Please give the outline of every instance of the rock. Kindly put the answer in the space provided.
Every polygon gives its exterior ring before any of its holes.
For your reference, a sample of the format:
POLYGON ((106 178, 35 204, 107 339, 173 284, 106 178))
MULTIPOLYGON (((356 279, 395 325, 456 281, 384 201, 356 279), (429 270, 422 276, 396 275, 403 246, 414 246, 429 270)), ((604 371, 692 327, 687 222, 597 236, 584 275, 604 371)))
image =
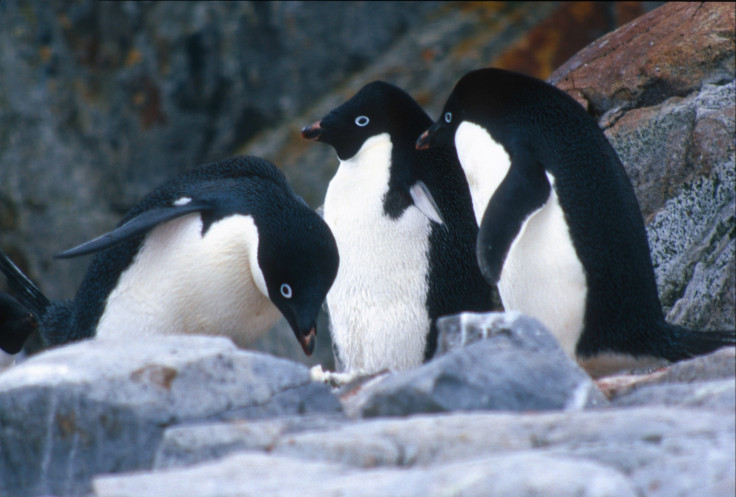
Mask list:
POLYGON ((453 316, 448 316, 440 318, 437 323, 438 331, 438 347, 436 355, 438 357, 452 350, 463 347, 475 342, 499 335, 503 335, 517 346, 536 351, 545 351, 556 354, 560 348, 557 342, 538 320, 514 311, 502 313, 472 313, 468 312, 453 316))
MULTIPOLYGON (((518 313, 498 313, 476 314, 465 313, 443 319, 439 327, 443 335, 471 337, 487 334, 488 338, 448 352, 414 370, 387 375, 360 386, 359 391, 342 394, 347 415, 374 416, 400 416, 414 413, 488 409, 525 411, 530 410, 575 409, 604 404, 605 400, 586 373, 566 355, 552 335, 538 321, 518 313)), ((451 339, 443 336, 440 341, 445 352, 451 339)))
POLYGON ((733 379, 736 369, 736 347, 725 347, 710 354, 679 362, 647 374, 626 374, 610 376, 596 380, 598 386, 608 399, 613 399, 621 396, 637 388, 656 384, 677 383, 687 383, 702 382, 710 380, 733 379))
POLYGON ((623 497, 636 495, 632 485, 616 471, 591 462, 529 454, 497 456, 428 468, 396 469, 391 468, 360 471, 346 468, 338 464, 327 464, 275 456, 266 456, 258 454, 238 454, 218 462, 187 469, 124 477, 102 477, 95 480, 95 496, 100 497, 170 497, 285 496, 321 497, 327 495, 418 497, 437 497, 447 495, 517 497, 532 497, 543 492, 547 495, 574 495, 584 497, 623 497))
POLYGON ((239 350, 228 339, 207 337, 148 338, 146 344, 90 340, 50 350, 4 372, 0 377, 0 459, 0 494, 20 497, 56 493, 66 496, 85 495, 93 474, 150 467, 164 428, 168 425, 198 420, 259 418, 315 412, 339 413, 339 403, 324 385, 312 383, 304 366, 258 353, 239 350))
POLYGON ((324 414, 317 415, 306 415, 295 417, 284 416, 273 420, 239 420, 231 422, 210 422, 193 425, 174 426, 167 429, 155 456, 153 467, 159 469, 177 466, 184 466, 221 457, 230 453, 251 450, 271 451, 277 440, 284 435, 305 431, 315 432, 322 430, 334 429, 345 421, 343 416, 324 414))
POLYGON ((736 70, 733 27, 736 22, 736 14, 729 2, 697 3, 673 2, 657 8, 593 42, 555 70, 548 81, 571 94, 595 117, 600 117, 609 110, 620 108, 646 107, 658 104, 673 96, 684 96, 698 89, 705 83, 722 83, 732 81, 736 70))
POLYGON ((618 397, 613 400, 613 405, 621 407, 625 406, 658 405, 690 407, 705 407, 711 409, 720 409, 732 412, 736 409, 736 380, 731 379, 700 382, 696 385, 680 384, 656 384, 644 385, 618 397))
MULTIPOLYGON (((699 489, 727 489, 734 486, 733 462, 734 424, 732 413, 656 407, 547 413, 462 413, 418 416, 346 423, 299 432, 277 434, 276 421, 260 421, 244 431, 241 424, 226 423, 235 439, 263 453, 234 453, 216 462, 167 471, 99 478, 95 482, 96 496, 161 495, 176 491, 182 496, 218 491, 220 495, 291 495, 304 491, 308 495, 329 495, 330 490, 345 495, 444 495, 447 476, 466 495, 572 495, 608 495, 613 491, 626 495, 724 495, 716 493, 697 493, 699 489), (275 435, 268 447, 258 447, 261 429, 275 435), (687 479, 679 475, 682 465, 689 467, 687 479), (483 478, 475 471, 483 466, 483 478)), ((178 433, 191 432, 191 450, 206 453, 207 435, 199 426, 177 428, 178 433)), ((184 453, 186 444, 178 448, 184 453)))
MULTIPOLYGON (((87 260, 52 263, 50 255, 110 230, 130 207, 155 186, 184 169, 235 154, 237 148, 267 128, 289 119, 313 103, 314 99, 342 83, 346 75, 367 65, 412 27, 425 21, 426 15, 442 7, 443 3, 337 5, 299 2, 271 3, 217 3, 187 4, 80 1, 74 4, 8 0, 0 3, 0 45, 7 48, 0 64, 0 148, 0 222, 2 247, 55 299, 71 297, 82 278, 87 260)), ((296 188, 316 207, 318 201, 307 188, 296 188)), ((320 184, 327 178, 314 177, 320 184)))

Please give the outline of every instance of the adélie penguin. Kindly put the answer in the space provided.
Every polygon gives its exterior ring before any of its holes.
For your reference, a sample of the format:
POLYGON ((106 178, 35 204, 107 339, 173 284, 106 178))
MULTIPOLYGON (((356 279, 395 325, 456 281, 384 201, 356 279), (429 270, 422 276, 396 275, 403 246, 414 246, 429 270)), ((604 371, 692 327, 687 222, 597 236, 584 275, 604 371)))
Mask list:
POLYGON ((535 316, 553 332, 565 350, 593 374, 603 374, 619 368, 644 364, 651 359, 681 360, 736 343, 735 331, 698 332, 664 322, 645 229, 635 192, 616 153, 592 117, 566 93, 538 79, 500 69, 490 68, 470 72, 460 79, 447 100, 439 119, 417 139, 416 148, 423 149, 439 145, 454 145, 471 190, 476 219, 480 226, 477 248, 478 262, 488 282, 497 284, 505 308, 535 316))
POLYGON ((5 274, 14 297, 0 293, 0 347, 11 354, 19 351, 28 335, 37 328, 45 345, 49 346, 89 337, 136 339, 155 334, 214 334, 230 336, 239 346, 247 346, 271 328, 281 314, 285 317, 307 356, 314 351, 317 315, 337 273, 339 261, 336 243, 327 224, 292 190, 282 172, 266 160, 255 157, 240 156, 194 168, 159 186, 134 207, 115 230, 56 256, 74 257, 97 252, 73 301, 49 302, 39 289, 1 252, 0 268, 5 274))
POLYGON ((473 217, 469 189, 451 147, 418 152, 413 145, 417 135, 431 124, 431 119, 406 92, 386 82, 376 81, 365 86, 358 93, 317 122, 301 130, 303 137, 331 145, 337 153, 339 166, 327 189, 324 205, 324 218, 334 233, 342 262, 334 284, 326 299, 338 370, 348 373, 374 373, 385 369, 400 370, 416 366, 432 357, 437 347, 436 319, 443 315, 466 311, 492 310, 492 289, 485 281, 474 258, 477 227, 473 217))

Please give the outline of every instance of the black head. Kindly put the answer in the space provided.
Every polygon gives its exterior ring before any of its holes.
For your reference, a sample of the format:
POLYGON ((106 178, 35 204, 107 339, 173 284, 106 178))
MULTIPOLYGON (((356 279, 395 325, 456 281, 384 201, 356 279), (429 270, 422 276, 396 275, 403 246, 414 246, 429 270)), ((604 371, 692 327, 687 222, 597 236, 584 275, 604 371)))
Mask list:
POLYGON ((417 134, 430 124, 431 120, 416 102, 403 90, 386 82, 376 81, 365 86, 349 100, 332 111, 321 120, 303 129, 302 134, 303 138, 324 142, 334 147, 340 160, 347 160, 355 155, 368 138, 387 132, 396 146, 397 141, 405 137, 413 142, 417 134))
POLYGON ((523 91, 521 87, 531 79, 519 74, 492 68, 473 71, 462 77, 456 84, 445 104, 439 119, 427 130, 420 136, 416 143, 416 149, 423 149, 441 145, 452 146, 457 127, 465 120, 484 125, 490 117, 505 115, 496 103, 510 97, 516 100, 515 91, 523 91))
POLYGON ((304 204, 299 204, 283 210, 281 214, 262 223, 255 217, 259 232, 258 263, 265 280, 269 298, 285 317, 306 354, 311 355, 315 347, 316 323, 318 314, 337 273, 339 262, 337 246, 331 231, 327 225, 317 214, 304 204))
MULTIPOLYGON (((544 123, 560 122, 549 117, 557 117, 568 120, 572 118, 591 121, 582 108, 570 97, 562 91, 543 81, 523 74, 495 68, 486 68, 473 71, 465 75, 458 81, 445 104, 439 119, 418 138, 416 148, 420 150, 439 145, 452 145, 458 127, 464 120, 486 127, 496 140, 506 144, 513 141, 522 129, 536 129, 542 134, 558 131, 552 123, 552 129, 544 129, 544 123)), ((590 128, 590 121, 585 124, 590 128)))

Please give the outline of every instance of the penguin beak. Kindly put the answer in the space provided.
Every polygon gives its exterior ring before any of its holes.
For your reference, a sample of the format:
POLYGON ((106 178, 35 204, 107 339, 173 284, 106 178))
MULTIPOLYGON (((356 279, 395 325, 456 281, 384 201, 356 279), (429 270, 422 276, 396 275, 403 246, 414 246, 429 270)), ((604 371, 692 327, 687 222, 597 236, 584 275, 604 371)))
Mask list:
POLYGON ((322 134, 323 130, 321 126, 321 120, 309 126, 305 127, 301 130, 301 134, 303 138, 316 141, 319 140, 322 134))
POLYGON ((442 126, 439 122, 435 123, 420 136, 416 142, 415 147, 418 150, 425 150, 433 146, 437 145, 436 141, 435 136, 440 130, 442 126))
POLYGON ((297 338, 306 356, 311 356, 315 348, 317 330, 315 325, 312 325, 307 334, 298 333, 297 338))

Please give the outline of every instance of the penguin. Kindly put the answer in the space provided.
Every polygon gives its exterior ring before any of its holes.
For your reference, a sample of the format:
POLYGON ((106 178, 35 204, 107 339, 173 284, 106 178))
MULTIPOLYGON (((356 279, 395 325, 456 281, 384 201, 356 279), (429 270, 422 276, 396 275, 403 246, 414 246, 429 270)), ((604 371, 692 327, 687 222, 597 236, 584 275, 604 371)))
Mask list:
POLYGON ((432 357, 437 347, 436 319, 441 316, 466 311, 481 312, 491 310, 493 289, 486 283, 474 259, 477 226, 473 217, 469 189, 453 151, 448 146, 418 152, 414 147, 416 136, 432 123, 431 119, 406 92, 386 82, 376 81, 363 87, 351 98, 318 121, 302 130, 302 137, 331 145, 337 153, 339 166, 327 189, 324 204, 324 218, 335 236, 341 257, 341 264, 334 284, 326 298, 338 372, 371 374, 385 370, 403 370, 420 365, 432 357))
POLYGON ((501 69, 487 68, 469 72, 458 81, 445 104, 440 118, 419 137, 415 146, 421 150, 436 146, 454 145, 471 190, 475 217, 480 227, 477 244, 477 261, 488 283, 497 284, 505 308, 535 316, 553 332, 565 351, 595 376, 630 367, 685 359, 736 343, 734 331, 699 332, 665 323, 657 290, 644 223, 634 191, 619 158, 594 119, 566 93, 541 80, 501 69))
POLYGON ((157 187, 130 210, 115 230, 55 256, 62 259, 96 253, 73 301, 50 302, 5 254, 0 254, 0 265, 16 298, 4 293, 0 299, 0 348, 10 353, 18 352, 29 334, 37 328, 46 347, 90 337, 136 339, 159 334, 215 334, 228 336, 238 345, 245 348, 269 330, 283 314, 307 356, 314 351, 316 336, 315 320, 340 266, 337 245, 329 227, 291 188, 282 172, 273 164, 258 157, 238 156, 192 169, 157 187))

